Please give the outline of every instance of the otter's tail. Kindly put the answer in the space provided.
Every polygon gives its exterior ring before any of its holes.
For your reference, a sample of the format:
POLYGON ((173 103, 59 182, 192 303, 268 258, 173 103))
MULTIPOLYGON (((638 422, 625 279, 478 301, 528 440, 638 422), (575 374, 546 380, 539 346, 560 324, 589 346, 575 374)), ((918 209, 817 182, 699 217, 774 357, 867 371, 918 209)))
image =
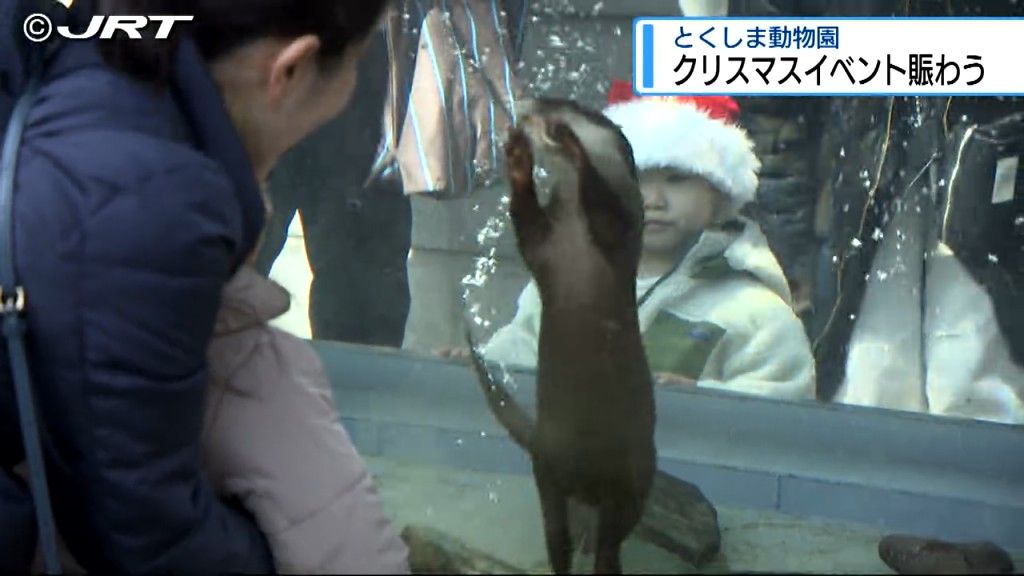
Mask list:
POLYGON ((477 348, 472 338, 469 327, 467 325, 465 336, 472 357, 474 370, 491 410, 497 419, 507 430, 511 438, 527 452, 531 451, 533 434, 535 427, 533 419, 512 396, 504 385, 496 381, 485 365, 484 360, 477 348))

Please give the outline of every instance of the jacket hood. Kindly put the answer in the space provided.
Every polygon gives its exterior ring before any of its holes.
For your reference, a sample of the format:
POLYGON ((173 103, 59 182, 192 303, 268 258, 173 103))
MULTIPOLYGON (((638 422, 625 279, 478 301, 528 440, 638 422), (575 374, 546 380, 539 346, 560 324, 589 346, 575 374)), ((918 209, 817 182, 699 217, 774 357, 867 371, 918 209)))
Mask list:
POLYGON ((744 228, 739 232, 716 229, 706 230, 685 258, 680 268, 675 274, 690 276, 698 276, 724 263, 731 270, 750 274, 762 284, 775 293, 788 304, 792 304, 792 297, 788 282, 763 233, 755 222, 740 218, 744 228))
MULTIPOLYGON (((111 114, 101 118, 103 122, 129 122, 133 124, 112 126, 124 130, 139 129, 144 123, 150 132, 166 127, 176 133, 163 135, 171 139, 180 139, 197 148, 217 164, 234 186, 239 196, 243 215, 242 248, 234 266, 240 266, 255 244, 264 224, 265 208, 252 164, 228 113, 218 88, 192 40, 184 36, 179 43, 173 59, 169 90, 172 98, 132 99, 137 112, 121 118, 111 114), (182 119, 168 127, 164 117, 173 114, 182 119)), ((5 129, 15 102, 28 79, 23 61, 23 52, 28 42, 22 42, 22 21, 26 15, 39 10, 26 0, 4 0, 0 5, 0 127, 5 129)), ((44 114, 49 130, 59 131, 68 127, 59 122, 97 123, 97 114, 88 110, 103 110, 119 86, 109 82, 99 86, 94 85, 76 92, 74 105, 55 105, 44 114)), ((85 69, 107 67, 93 41, 62 42, 47 62, 43 81, 44 87, 63 77, 85 69)), ((62 16, 73 27, 93 16, 92 0, 76 0, 70 12, 62 16)), ((55 2, 58 11, 64 9, 55 2)))
POLYGON ((729 246, 723 254, 733 269, 750 273, 762 283, 778 295, 788 304, 792 304, 792 296, 787 279, 777 259, 771 250, 766 237, 758 225, 751 221, 746 221, 744 230, 729 246))
POLYGON ((67 10, 56 0, 49 0, 50 6, 46 7, 45 0, 4 0, 0 5, 0 121, 5 122, 16 95, 21 91, 27 79, 26 63, 31 50, 51 45, 52 41, 41 44, 30 43, 24 36, 23 23, 28 16, 34 13, 42 12, 48 15, 55 26, 66 24, 77 27, 93 13, 92 0, 77 0, 71 10, 67 10))

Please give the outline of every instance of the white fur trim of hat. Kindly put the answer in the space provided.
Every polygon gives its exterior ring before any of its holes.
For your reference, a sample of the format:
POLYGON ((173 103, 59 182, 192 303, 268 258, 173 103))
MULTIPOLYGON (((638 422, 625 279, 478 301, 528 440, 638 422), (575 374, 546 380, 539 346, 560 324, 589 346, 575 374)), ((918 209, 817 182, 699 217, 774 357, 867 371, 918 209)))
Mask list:
POLYGON ((736 125, 712 118, 693 104, 660 99, 638 99, 611 105, 604 110, 605 115, 620 127, 632 147, 637 169, 671 168, 703 177, 730 199, 733 209, 737 210, 755 199, 758 186, 758 175, 761 164, 754 151, 754 143, 743 129, 736 125))

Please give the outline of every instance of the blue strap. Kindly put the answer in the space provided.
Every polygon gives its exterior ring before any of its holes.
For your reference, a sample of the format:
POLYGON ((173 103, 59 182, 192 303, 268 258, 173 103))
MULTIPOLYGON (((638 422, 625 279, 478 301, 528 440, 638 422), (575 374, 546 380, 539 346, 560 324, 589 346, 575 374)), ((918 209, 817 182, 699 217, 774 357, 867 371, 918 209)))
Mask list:
POLYGON ((18 154, 27 117, 39 89, 42 66, 37 65, 33 75, 15 107, 7 128, 0 160, 0 311, 14 382, 22 438, 30 474, 30 483, 40 543, 42 547, 46 573, 59 575, 61 571, 57 553, 55 524, 53 519, 34 395, 24 342, 24 317, 25 292, 16 280, 13 245, 13 197, 18 154))

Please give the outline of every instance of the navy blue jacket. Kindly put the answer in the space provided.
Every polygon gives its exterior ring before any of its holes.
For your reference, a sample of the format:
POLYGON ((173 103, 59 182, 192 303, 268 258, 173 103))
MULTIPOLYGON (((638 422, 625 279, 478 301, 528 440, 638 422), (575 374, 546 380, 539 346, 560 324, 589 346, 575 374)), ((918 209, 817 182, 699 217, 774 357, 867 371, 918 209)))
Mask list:
MULTIPOLYGON (((199 445, 207 380, 205 354, 219 304, 221 288, 254 245, 262 224, 263 208, 253 170, 209 74, 191 43, 181 44, 170 89, 160 92, 119 75, 103 64, 92 43, 68 43, 48 67, 43 88, 28 120, 17 177, 14 218, 16 266, 27 295, 28 344, 43 423, 54 509, 61 534, 78 561, 90 572, 263 572, 273 570, 266 542, 249 517, 217 499, 200 471, 199 445)), ((0 344, 0 572, 24 566, 35 545, 29 495, 9 472, 23 457, 6 351, 0 344)), ((0 70, 10 69, 11 52, 0 52, 0 70)))

